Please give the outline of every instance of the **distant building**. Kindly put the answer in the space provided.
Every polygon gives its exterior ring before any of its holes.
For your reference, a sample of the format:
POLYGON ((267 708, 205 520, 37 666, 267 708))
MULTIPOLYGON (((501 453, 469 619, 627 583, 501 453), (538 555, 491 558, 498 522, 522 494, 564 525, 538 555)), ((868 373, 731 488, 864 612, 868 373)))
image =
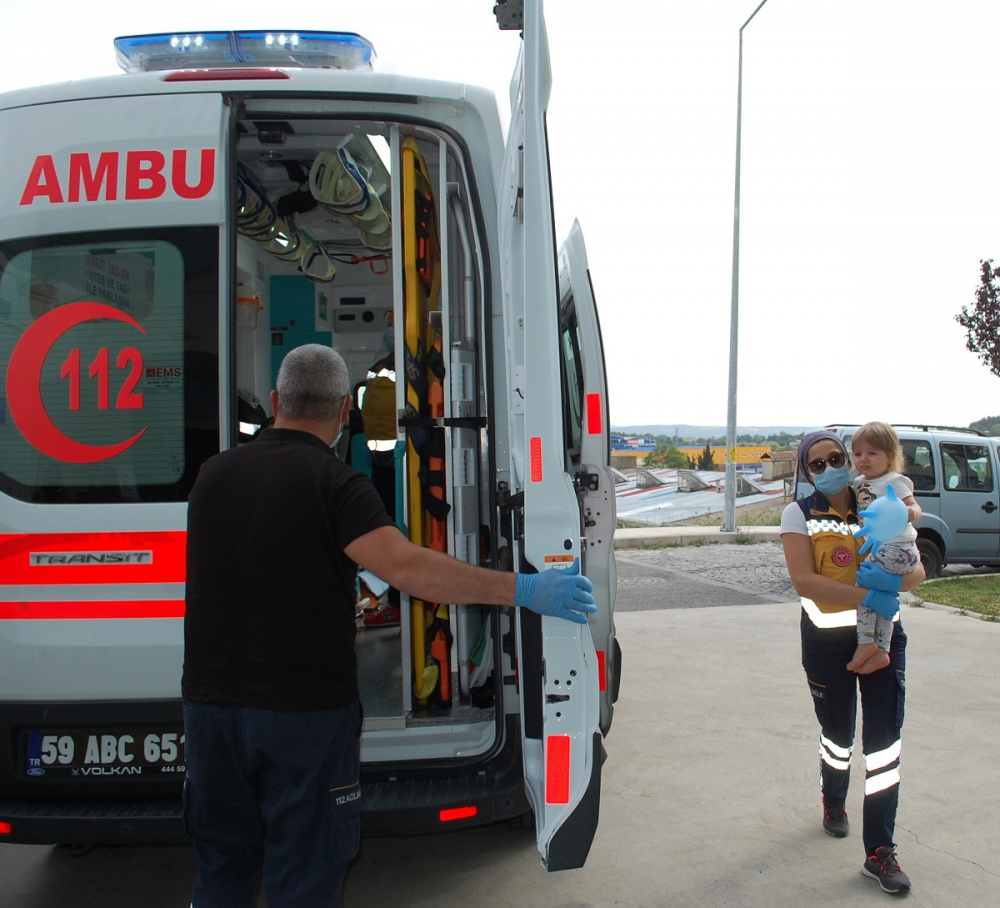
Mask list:
POLYGON ((655 449, 656 445, 654 441, 646 438, 625 436, 618 434, 610 434, 610 445, 612 453, 619 451, 623 451, 631 453, 640 452, 650 452, 655 449))
MULTIPOLYGON (((772 446, 768 444, 753 446, 736 446, 736 469, 756 469, 761 465, 763 456, 771 453, 772 446)), ((709 450, 712 456, 714 465, 719 469, 724 469, 726 461, 726 448, 722 446, 710 446, 709 450)), ((677 447, 681 452, 696 463, 704 452, 705 446, 684 445, 677 447)))
POLYGON ((793 475, 797 455, 796 451, 778 451, 765 454, 761 456, 762 480, 773 480, 793 475))
POLYGON ((611 450, 611 465, 620 471, 625 472, 634 471, 638 465, 637 454, 624 451, 611 450))

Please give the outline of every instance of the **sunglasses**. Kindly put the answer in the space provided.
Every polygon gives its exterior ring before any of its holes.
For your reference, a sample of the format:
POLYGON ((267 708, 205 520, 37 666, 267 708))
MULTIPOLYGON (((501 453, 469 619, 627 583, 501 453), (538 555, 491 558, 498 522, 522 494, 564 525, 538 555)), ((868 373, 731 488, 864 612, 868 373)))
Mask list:
POLYGON ((847 455, 838 452, 830 455, 824 459, 816 459, 807 463, 809 470, 814 474, 818 474, 823 473, 827 465, 835 469, 842 467, 847 461, 847 455))

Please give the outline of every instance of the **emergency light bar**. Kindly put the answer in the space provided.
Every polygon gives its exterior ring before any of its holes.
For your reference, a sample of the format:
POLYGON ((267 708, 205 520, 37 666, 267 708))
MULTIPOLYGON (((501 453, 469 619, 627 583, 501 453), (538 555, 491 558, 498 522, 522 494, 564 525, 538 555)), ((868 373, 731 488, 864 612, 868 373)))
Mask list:
POLYGON ((167 33, 119 37, 114 41, 118 64, 127 73, 151 72, 170 70, 249 66, 266 67, 333 68, 345 70, 371 70, 376 54, 371 42, 355 33, 303 31, 291 32, 241 31, 237 32, 167 33))

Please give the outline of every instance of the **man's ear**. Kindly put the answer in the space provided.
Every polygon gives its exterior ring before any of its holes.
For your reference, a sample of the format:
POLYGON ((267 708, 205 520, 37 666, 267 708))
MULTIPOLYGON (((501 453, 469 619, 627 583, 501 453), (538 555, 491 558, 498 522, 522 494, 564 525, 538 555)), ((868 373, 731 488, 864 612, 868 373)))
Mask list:
POLYGON ((278 414, 278 408, 279 396, 276 389, 271 391, 269 396, 272 412, 272 417, 276 417, 278 414))
POLYGON ((342 426, 346 427, 349 423, 349 417, 353 402, 353 398, 351 394, 348 394, 344 399, 341 411, 339 415, 342 426))

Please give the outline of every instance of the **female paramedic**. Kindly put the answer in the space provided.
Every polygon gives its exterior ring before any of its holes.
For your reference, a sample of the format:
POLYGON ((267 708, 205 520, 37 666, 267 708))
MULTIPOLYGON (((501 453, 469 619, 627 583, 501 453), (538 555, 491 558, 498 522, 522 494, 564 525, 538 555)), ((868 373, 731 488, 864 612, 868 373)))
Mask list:
POLYGON ((896 859, 893 838, 899 786, 900 731, 903 721, 906 636, 898 619, 898 592, 914 588, 925 579, 922 566, 906 576, 892 576, 871 562, 861 563, 858 552, 863 542, 852 535, 859 529, 855 496, 849 484, 848 452, 838 436, 826 430, 807 434, 799 448, 797 468, 800 479, 812 483, 815 492, 786 506, 779 531, 790 577, 802 604, 801 621, 802 661, 820 728, 820 765, 824 812, 823 827, 831 836, 848 836, 849 826, 845 807, 856 723, 857 693, 860 686, 863 712, 862 732, 866 774, 863 815, 864 875, 877 880, 885 893, 907 892, 911 883, 896 859), (895 621, 890 648, 890 665, 864 676, 846 670, 856 647, 856 607, 861 603, 895 621))

